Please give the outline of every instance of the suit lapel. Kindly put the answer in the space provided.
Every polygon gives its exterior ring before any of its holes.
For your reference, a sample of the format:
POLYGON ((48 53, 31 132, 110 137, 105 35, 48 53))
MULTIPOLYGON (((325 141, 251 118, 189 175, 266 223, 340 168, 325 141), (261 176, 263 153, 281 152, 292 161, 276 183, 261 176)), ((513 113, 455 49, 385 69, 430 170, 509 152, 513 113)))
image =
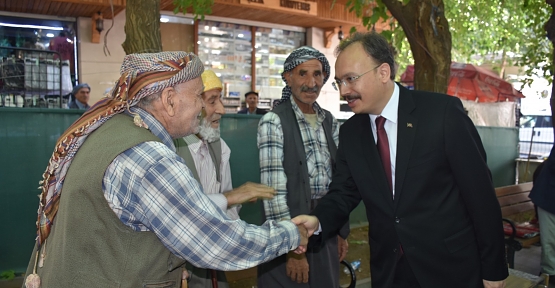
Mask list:
POLYGON ((360 150, 363 154, 368 166, 368 177, 372 180, 368 181, 375 184, 375 186, 370 188, 371 194, 375 191, 383 196, 386 202, 393 208, 393 200, 386 177, 385 173, 382 166, 376 143, 374 139, 370 122, 370 118, 368 114, 360 114, 353 116, 358 118, 359 123, 358 127, 361 127, 359 132, 360 138, 360 144, 361 146, 360 150))
POLYGON ((400 90, 398 114, 397 149, 396 157, 395 176, 395 208, 397 208, 403 192, 404 179, 406 174, 416 132, 418 128, 418 119, 411 114, 415 107, 413 96, 411 91, 399 85, 400 90))

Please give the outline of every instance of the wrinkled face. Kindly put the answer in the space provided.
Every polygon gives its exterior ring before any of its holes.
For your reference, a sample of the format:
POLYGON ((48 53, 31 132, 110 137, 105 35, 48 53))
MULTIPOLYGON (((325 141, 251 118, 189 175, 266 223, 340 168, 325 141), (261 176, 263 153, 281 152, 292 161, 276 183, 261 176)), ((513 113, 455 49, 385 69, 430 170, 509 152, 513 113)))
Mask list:
POLYGON ((200 136, 204 139, 209 142, 213 142, 219 139, 220 135, 220 120, 222 116, 225 112, 224 106, 221 100, 221 89, 212 89, 203 93, 203 97, 204 107, 200 124, 199 131, 200 136))
POLYGON ((325 74, 323 70, 322 64, 318 59, 313 59, 300 64, 290 71, 284 74, 287 84, 287 85, 291 87, 293 97, 298 106, 304 112, 312 111, 312 105, 317 99, 324 82, 325 74))
POLYGON ((258 102, 258 96, 255 94, 248 94, 246 97, 245 101, 248 105, 249 108, 257 108, 258 102))
POLYGON ((79 89, 76 94, 75 96, 76 100, 82 103, 83 104, 87 104, 89 99, 90 93, 90 89, 85 87, 79 89))
POLYGON ((221 116, 225 114, 225 111, 221 96, 221 89, 212 89, 203 93, 203 98, 205 115, 203 118, 209 123, 211 127, 215 128, 219 128, 221 116))
POLYGON ((354 43, 349 46, 339 54, 336 60, 335 67, 335 80, 346 84, 339 85, 340 94, 347 102, 352 111, 357 114, 372 114, 379 115, 389 100, 392 95, 387 93, 386 85, 389 81, 390 69, 388 64, 384 63, 379 63, 366 53, 361 43, 354 43))
POLYGON ((177 85, 173 91, 176 95, 173 97, 173 102, 176 118, 176 135, 170 135, 174 138, 184 137, 185 136, 198 133, 199 129, 199 118, 201 110, 203 106, 202 94, 203 86, 202 79, 198 77, 194 79, 177 85))

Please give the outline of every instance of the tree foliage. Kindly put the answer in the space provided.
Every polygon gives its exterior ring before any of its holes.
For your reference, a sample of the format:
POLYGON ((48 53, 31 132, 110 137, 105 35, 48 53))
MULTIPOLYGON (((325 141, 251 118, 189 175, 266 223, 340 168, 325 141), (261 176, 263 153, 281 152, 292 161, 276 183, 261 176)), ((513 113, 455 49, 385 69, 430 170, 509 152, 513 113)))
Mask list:
MULTIPOLYGON (((452 39, 451 57, 453 61, 481 64, 486 63, 491 64, 500 72, 506 64, 512 64, 524 67, 526 75, 538 74, 547 78, 551 81, 552 69, 551 57, 552 53, 550 44, 546 37, 543 27, 551 11, 546 3, 540 0, 502 0, 495 2, 488 0, 436 0, 429 2, 436 7, 444 6, 444 14, 447 19, 452 39)), ((392 4, 408 7, 414 2, 421 2, 418 0, 347 0, 347 6, 350 11, 355 11, 369 30, 380 21, 390 21, 393 15, 396 21, 390 25, 391 30, 381 32, 398 50, 398 58, 401 71, 412 61, 408 47, 413 44, 408 45, 404 37, 407 32, 403 27, 403 23, 411 14, 395 14, 391 9, 392 4), (372 13, 365 13, 368 9, 372 9, 372 13)), ((422 12, 415 8, 412 12, 412 18, 422 12)), ((409 27, 415 24, 409 23, 409 27)), ((416 8, 423 6, 412 6, 416 8)))
MULTIPOLYGON (((446 14, 450 24, 453 41, 452 59, 456 61, 477 64, 489 63, 502 75, 505 65, 515 65, 524 68, 524 74, 530 76, 535 75, 545 77, 551 81, 553 68, 550 60, 552 52, 550 45, 543 27, 550 14, 549 7, 545 2, 536 0, 502 0, 493 5, 491 1, 483 0, 445 0, 446 14)), ((528 78, 528 83, 532 80, 528 78)))
POLYGON ((180 12, 186 13, 188 8, 191 8, 195 20, 199 19, 204 20, 204 15, 208 15, 212 13, 212 7, 214 3, 214 0, 173 0, 174 7, 174 14, 178 14, 180 12))

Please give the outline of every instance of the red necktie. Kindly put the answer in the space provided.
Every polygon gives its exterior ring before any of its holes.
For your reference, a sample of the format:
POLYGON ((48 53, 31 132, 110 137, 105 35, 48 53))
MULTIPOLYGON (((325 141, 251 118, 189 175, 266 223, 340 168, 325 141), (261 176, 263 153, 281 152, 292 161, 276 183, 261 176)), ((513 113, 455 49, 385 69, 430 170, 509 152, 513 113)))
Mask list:
MULTIPOLYGON (((384 117, 380 116, 375 119, 377 130, 377 146, 381 159, 384 170, 385 171, 389 186, 391 191, 393 191, 392 186, 392 182, 391 163, 389 145, 387 134, 385 128, 384 130, 384 125, 386 120, 384 117)), ((403 257, 404 252, 401 244, 399 242, 399 251, 397 255, 397 261, 402 255, 403 257)))
POLYGON ((391 191, 393 191, 392 186, 392 180, 391 163, 389 145, 387 134, 384 128, 384 123, 385 125, 386 118, 382 117, 383 116, 379 116, 375 119, 377 130, 377 146, 381 159, 382 165, 384 169, 388 182, 391 191))

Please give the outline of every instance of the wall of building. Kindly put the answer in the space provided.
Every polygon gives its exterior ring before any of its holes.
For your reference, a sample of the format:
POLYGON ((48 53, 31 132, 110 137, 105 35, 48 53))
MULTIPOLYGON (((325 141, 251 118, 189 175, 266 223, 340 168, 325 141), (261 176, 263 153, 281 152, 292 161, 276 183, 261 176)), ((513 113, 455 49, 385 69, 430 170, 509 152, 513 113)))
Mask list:
MULTIPOLYGON (((125 53, 121 45, 125 39, 124 24, 125 26, 125 10, 117 15, 114 20, 114 26, 110 31, 107 38, 107 46, 111 55, 105 55, 103 51, 105 34, 111 24, 111 19, 105 19, 104 25, 105 29, 101 34, 100 43, 91 43, 92 26, 92 22, 91 18, 78 18, 77 25, 79 38, 78 40, 80 76, 79 83, 88 83, 91 87, 91 94, 89 104, 93 104, 101 98, 106 90, 112 87, 114 83, 119 77, 119 69, 125 55, 125 53)), ((335 114, 339 109, 339 92, 335 91, 331 84, 334 78, 334 72, 335 60, 334 51, 339 42, 336 34, 332 38, 332 43, 330 48, 324 48, 324 30, 319 28, 309 28, 307 31, 307 44, 317 49, 326 55, 331 67, 331 74, 329 79, 322 89, 318 101, 321 106, 335 114)))
POLYGON ((339 44, 339 40, 336 34, 333 36, 330 48, 325 48, 324 43, 324 30, 319 28, 310 28, 306 30, 307 45, 311 46, 325 54, 330 65, 330 76, 327 82, 324 84, 317 102, 325 109, 329 110, 332 114, 336 115, 339 111, 339 92, 334 89, 331 83, 333 82, 335 75, 335 62, 336 58, 334 54, 335 47, 339 44))
POLYGON ((106 90, 112 88, 115 82, 119 77, 119 70, 124 57, 125 53, 121 45, 125 39, 124 24, 125 26, 125 11, 124 11, 115 16, 113 27, 108 34, 107 41, 107 47, 111 55, 104 55, 105 34, 112 24, 110 19, 104 19, 104 25, 105 29, 101 32, 100 43, 91 43, 92 27, 92 22, 91 18, 81 17, 77 19, 78 40, 79 70, 79 83, 87 83, 91 86, 91 90, 89 104, 93 104, 102 98, 106 90))

